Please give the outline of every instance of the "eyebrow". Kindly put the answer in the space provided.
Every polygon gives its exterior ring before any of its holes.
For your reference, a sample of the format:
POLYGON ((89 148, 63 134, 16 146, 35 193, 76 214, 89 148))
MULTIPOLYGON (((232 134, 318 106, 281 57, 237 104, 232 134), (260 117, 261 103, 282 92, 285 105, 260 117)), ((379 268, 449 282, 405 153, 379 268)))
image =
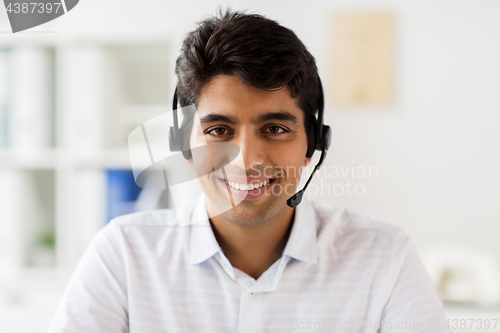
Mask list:
POLYGON ((258 124, 259 123, 265 122, 271 120, 278 120, 291 122, 298 125, 298 121, 297 117, 286 111, 280 111, 278 112, 270 112, 262 115, 258 117, 254 123, 258 124))
MULTIPOLYGON (((271 120, 278 120, 291 122, 295 124, 299 122, 296 116, 286 111, 280 111, 276 112, 269 112, 259 116, 256 120, 253 121, 254 124, 257 124, 271 120)), ((217 114, 209 114, 200 118, 200 123, 204 124, 208 123, 219 122, 225 122, 233 125, 238 124, 237 119, 225 115, 217 114)))
POLYGON ((234 125, 238 123, 237 120, 231 117, 223 115, 217 114, 209 114, 200 118, 200 123, 204 124, 208 123, 219 122, 226 122, 234 125))

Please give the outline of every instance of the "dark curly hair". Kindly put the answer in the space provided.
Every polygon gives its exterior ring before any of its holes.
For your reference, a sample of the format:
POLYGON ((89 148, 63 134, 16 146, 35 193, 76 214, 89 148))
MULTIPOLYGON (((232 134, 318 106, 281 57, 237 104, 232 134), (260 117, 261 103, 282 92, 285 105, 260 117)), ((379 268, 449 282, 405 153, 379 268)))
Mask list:
POLYGON ((284 27, 272 20, 256 14, 246 14, 238 12, 231 12, 230 10, 200 22, 197 28, 188 34, 182 44, 181 53, 176 61, 175 72, 178 78, 178 99, 181 107, 193 104, 197 105, 202 86, 215 76, 222 74, 234 75, 247 84, 265 90, 276 90, 288 85, 294 98, 298 97, 298 105, 304 112, 305 126, 307 133, 309 128, 309 118, 317 112, 320 95, 320 87, 318 73, 314 58, 292 30, 284 27))

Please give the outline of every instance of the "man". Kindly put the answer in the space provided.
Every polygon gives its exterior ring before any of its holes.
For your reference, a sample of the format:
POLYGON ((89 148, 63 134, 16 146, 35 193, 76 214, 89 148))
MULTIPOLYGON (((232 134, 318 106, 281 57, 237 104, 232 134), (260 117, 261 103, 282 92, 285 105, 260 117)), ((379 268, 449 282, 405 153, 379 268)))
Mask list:
MULTIPOLYGON (((321 88, 314 59, 292 31, 262 16, 229 12, 202 22, 185 40, 176 67, 180 106, 196 105, 196 125, 184 130, 190 148, 228 142, 239 146, 239 154, 227 165, 199 178, 199 183, 205 195, 177 215, 172 209, 132 214, 115 219, 100 231, 86 251, 68 285, 48 332, 287 332, 309 329, 356 332, 375 331, 445 332, 442 306, 412 244, 399 227, 346 210, 341 210, 305 200, 294 209, 285 202, 297 189, 301 169, 310 163, 309 142, 312 117, 320 109, 321 88), (171 225, 187 221, 205 221, 206 225, 192 224, 176 228, 171 225), (238 203, 226 210, 227 193, 238 203)), ((206 162, 194 153, 186 155, 192 167, 206 162)))

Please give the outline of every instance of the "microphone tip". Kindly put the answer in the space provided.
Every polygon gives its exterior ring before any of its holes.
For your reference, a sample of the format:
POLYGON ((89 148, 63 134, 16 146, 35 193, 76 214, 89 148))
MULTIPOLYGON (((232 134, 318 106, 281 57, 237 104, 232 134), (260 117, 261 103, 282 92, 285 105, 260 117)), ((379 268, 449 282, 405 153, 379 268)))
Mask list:
POLYGON ((300 190, 300 191, 296 193, 291 197, 287 200, 287 205, 292 208, 295 208, 301 202, 303 195, 303 190, 300 190))

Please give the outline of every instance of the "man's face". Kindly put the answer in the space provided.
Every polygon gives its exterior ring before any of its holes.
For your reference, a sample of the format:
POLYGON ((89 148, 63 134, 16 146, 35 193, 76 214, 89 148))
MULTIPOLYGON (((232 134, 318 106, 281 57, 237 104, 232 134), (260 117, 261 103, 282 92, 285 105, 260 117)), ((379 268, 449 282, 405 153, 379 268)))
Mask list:
MULTIPOLYGON (((205 176, 199 178, 199 183, 207 198, 207 210, 210 216, 222 214, 226 219, 239 224, 248 226, 261 224, 282 214, 289 208, 285 201, 295 193, 300 179, 301 170, 310 162, 310 158, 306 158, 307 142, 303 111, 298 107, 287 86, 279 90, 265 91, 242 83, 237 77, 230 75, 218 75, 208 82, 202 87, 194 123, 202 126, 194 126, 191 135, 191 148, 206 144, 216 146, 216 141, 237 144, 240 150, 238 156, 228 165, 205 176), (228 194, 237 204, 227 211, 228 194)), ((208 160, 198 160, 194 153, 192 164, 207 164, 208 160)))

